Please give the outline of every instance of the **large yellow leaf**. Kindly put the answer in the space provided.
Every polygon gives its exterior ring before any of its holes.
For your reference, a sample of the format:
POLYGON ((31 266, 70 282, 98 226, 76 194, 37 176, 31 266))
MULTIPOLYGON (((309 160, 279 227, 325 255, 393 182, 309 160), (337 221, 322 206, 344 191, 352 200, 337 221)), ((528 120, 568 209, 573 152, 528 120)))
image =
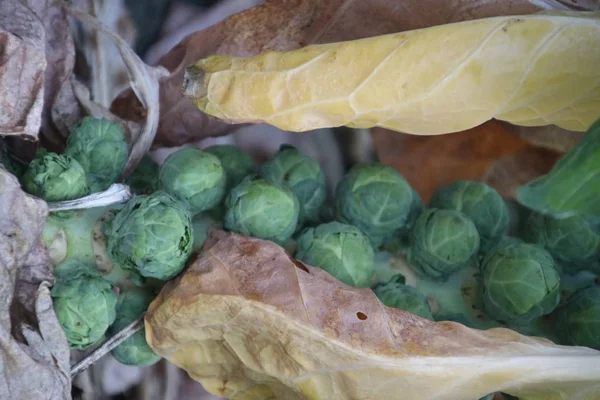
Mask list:
POLYGON ((554 124, 565 129, 580 131, 587 129, 600 115, 600 12, 556 12, 475 20, 345 42, 315 45, 288 52, 268 52, 249 58, 210 56, 188 67, 185 85, 186 94, 201 111, 230 122, 266 122, 285 130, 302 131, 331 126, 370 127, 377 126, 413 134, 441 134, 469 129, 493 118, 524 126, 540 126, 554 124))
POLYGON ((474 400, 490 392, 501 391, 518 396, 522 400, 597 400, 600 396, 600 352, 588 348, 557 346, 546 340, 526 337, 506 329, 474 330, 453 322, 432 322, 400 310, 384 307, 370 289, 357 289, 344 285, 323 271, 294 261, 282 248, 271 242, 213 230, 197 259, 181 277, 168 283, 150 307, 145 317, 146 339, 154 351, 185 370, 213 394, 232 399, 323 399, 474 400))

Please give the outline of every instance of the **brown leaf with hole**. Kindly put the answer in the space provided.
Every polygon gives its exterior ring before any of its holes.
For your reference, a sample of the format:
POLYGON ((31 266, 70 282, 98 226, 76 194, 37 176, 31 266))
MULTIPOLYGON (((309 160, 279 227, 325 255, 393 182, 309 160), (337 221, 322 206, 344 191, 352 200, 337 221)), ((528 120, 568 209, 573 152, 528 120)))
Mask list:
POLYGON ((428 202, 434 192, 440 187, 458 180, 480 180, 496 160, 502 159, 524 149, 531 147, 529 143, 513 134, 509 125, 493 120, 474 128, 466 131, 451 134, 435 136, 418 136, 399 133, 380 128, 373 129, 373 140, 380 162, 393 167, 402 174, 422 197, 424 201, 428 202))
MULTIPOLYGON (((172 75, 161 82, 161 116, 156 145, 175 146, 207 137, 225 134, 236 128, 201 113, 181 91, 185 68, 197 60, 213 54, 244 57, 256 55, 267 50, 289 51, 314 43, 326 43, 356 39, 433 26, 453 22, 494 16, 527 14, 546 9, 570 9, 563 2, 551 0, 536 1, 532 0, 405 0, 401 2, 386 0, 363 1, 359 0, 272 0, 232 16, 220 23, 190 35, 163 57, 158 63, 171 71, 172 75)), ((135 97, 131 91, 125 91, 114 101, 111 110, 127 120, 141 120, 140 107, 131 105, 136 103, 135 97)), ((600 9, 600 5, 592 6, 600 9)))
POLYGON ((586 348, 558 346, 545 339, 527 337, 506 329, 474 330, 453 322, 432 322, 398 309, 385 307, 369 288, 357 289, 341 283, 321 269, 295 262, 283 249, 272 242, 221 231, 212 231, 202 251, 183 275, 165 285, 145 315, 146 339, 155 352, 186 371, 210 392, 218 396, 234 399, 393 399, 401 393, 404 400, 436 399, 441 400, 475 399, 498 390, 529 399, 557 400, 566 398, 597 399, 600 394, 598 387, 600 352, 586 348))

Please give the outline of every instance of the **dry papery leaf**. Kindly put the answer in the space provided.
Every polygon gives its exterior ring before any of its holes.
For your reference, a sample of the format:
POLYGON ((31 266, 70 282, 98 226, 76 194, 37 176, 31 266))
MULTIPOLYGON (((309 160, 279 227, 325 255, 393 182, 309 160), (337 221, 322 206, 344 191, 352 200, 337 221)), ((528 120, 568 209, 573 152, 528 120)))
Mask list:
POLYGON ((0 103, 3 111, 0 116, 0 135, 23 135, 37 140, 40 129, 48 145, 61 148, 70 128, 77 122, 81 115, 80 110, 68 82, 74 63, 74 46, 70 34, 68 22, 62 9, 63 2, 59 0, 42 1, 38 0, 3 0, 0 4, 0 41, 3 45, 0 49, 0 103))
MULTIPOLYGON (((573 5, 571 1, 535 0, 405 0, 401 2, 389 0, 364 1, 360 0, 272 0, 232 16, 220 23, 189 36, 161 58, 159 64, 169 69, 173 73, 169 78, 162 80, 160 93, 161 115, 156 145, 176 146, 206 137, 226 134, 235 128, 198 111, 189 99, 183 96, 181 89, 185 68, 200 59, 214 54, 244 57, 254 56, 267 50, 288 51, 314 43, 326 43, 363 38, 466 20, 503 15, 521 15, 551 9, 563 10, 571 9, 573 5)), ((136 101, 131 91, 124 93, 112 103, 112 111, 129 120, 141 120, 143 116, 139 107, 132 106, 136 101)), ((600 9, 600 2, 587 2, 590 9, 600 9)))
POLYGON ((532 147, 529 143, 511 132, 510 127, 497 121, 492 120, 477 127, 466 131, 447 135, 431 136, 421 136, 397 133, 381 128, 374 128, 372 134, 375 147, 380 162, 393 167, 404 176, 414 189, 420 194, 424 201, 428 202, 435 191, 440 187, 451 183, 457 180, 480 180, 495 162, 510 156, 519 151, 532 147))
POLYGON ((565 129, 585 132, 600 116, 600 72, 596 67, 600 62, 600 12, 554 12, 531 15, 489 18, 451 24, 358 40, 310 46, 290 52, 267 52, 251 58, 212 56, 202 59, 186 69, 184 84, 185 93, 201 111, 232 123, 263 122, 291 131, 305 131, 325 127, 346 126, 358 128, 382 127, 401 132, 422 135, 433 135, 463 131, 494 118, 522 126, 544 126, 553 124, 565 129))
POLYGON ((54 400, 71 398, 71 381, 69 373, 69 348, 66 338, 53 310, 49 287, 54 283, 51 263, 47 252, 40 239, 48 213, 47 203, 21 192, 19 181, 0 166, 0 254, 0 339, 0 399, 54 400))
POLYGON ((600 352, 588 348, 558 346, 544 339, 527 337, 506 329, 474 330, 453 322, 431 322, 401 310, 384 307, 370 289, 357 289, 344 285, 322 270, 295 261, 282 248, 271 242, 220 231, 212 231, 201 253, 181 278, 168 283, 151 305, 145 317, 146 337, 154 351, 185 370, 213 394, 232 399, 390 399, 401 394, 403 399, 470 400, 497 391, 519 396, 521 400, 598 399, 600 395, 600 352))

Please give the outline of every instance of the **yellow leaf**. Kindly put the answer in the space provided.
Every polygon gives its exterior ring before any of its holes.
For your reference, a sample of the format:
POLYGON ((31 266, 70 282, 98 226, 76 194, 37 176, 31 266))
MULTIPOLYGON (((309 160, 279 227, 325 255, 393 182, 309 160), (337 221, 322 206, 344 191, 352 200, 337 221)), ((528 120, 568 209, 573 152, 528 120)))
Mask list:
POLYGON ((588 348, 558 346, 545 339, 526 337, 507 329, 474 330, 453 322, 431 322, 401 310, 385 307, 369 288, 357 289, 343 284, 322 270, 296 262, 282 248, 271 242, 220 231, 212 231, 201 254, 181 277, 166 284, 145 315, 146 339, 155 352, 186 371, 210 392, 221 397, 240 400, 259 399, 379 400, 385 399, 422 400, 475 400, 491 392, 500 391, 519 396, 520 400, 597 400, 600 396, 600 352, 588 348))
POLYGON ((210 56, 188 67, 184 85, 186 94, 201 111, 232 123, 265 122, 285 130, 303 131, 332 126, 369 127, 377 126, 412 134, 431 135, 467 130, 493 118, 524 126, 556 125, 562 128, 577 131, 586 130, 600 115, 600 12, 556 12, 519 16, 488 18, 351 41, 310 46, 287 52, 268 52, 249 58, 210 56))

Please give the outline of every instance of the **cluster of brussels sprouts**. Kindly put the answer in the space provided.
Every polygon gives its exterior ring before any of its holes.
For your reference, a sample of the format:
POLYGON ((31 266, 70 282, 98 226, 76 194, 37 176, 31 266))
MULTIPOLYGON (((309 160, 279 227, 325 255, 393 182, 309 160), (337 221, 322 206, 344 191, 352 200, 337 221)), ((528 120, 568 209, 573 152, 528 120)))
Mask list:
POLYGON ((128 156, 128 148, 122 128, 117 124, 107 120, 86 117, 74 129, 70 134, 63 154, 51 153, 40 147, 35 157, 21 176, 21 180, 24 190, 45 200, 52 202, 77 199, 107 189, 111 184, 115 183, 124 170, 128 156))
MULTIPOLYGON (((544 317, 556 320, 556 334, 564 344, 600 347, 600 288, 589 285, 561 296, 561 281, 581 273, 600 273, 600 233, 596 224, 582 216, 531 212, 518 237, 506 236, 509 228, 509 208, 498 192, 480 181, 458 181, 437 189, 427 207, 403 176, 391 167, 378 163, 355 164, 336 185, 334 198, 328 200, 325 176, 318 162, 287 144, 258 167, 247 154, 235 146, 218 145, 203 149, 187 147, 170 154, 160 166, 146 156, 126 181, 136 194, 127 204, 112 209, 113 215, 103 222, 107 253, 112 263, 127 273, 138 287, 128 288, 116 296, 110 283, 85 263, 68 261, 57 269, 57 283, 53 290, 57 314, 72 347, 82 349, 98 343, 107 332, 116 332, 144 312, 163 283, 181 273, 193 251, 200 250, 209 227, 219 225, 225 229, 280 244, 301 261, 320 268, 347 285, 359 288, 371 288, 382 303, 430 320, 452 320, 469 325, 462 315, 441 315, 433 300, 399 273, 384 281, 375 273, 378 254, 393 252, 405 261, 413 277, 443 287, 469 269, 476 270, 477 290, 475 304, 496 325, 523 326, 544 317), (84 295, 90 300, 79 301, 84 295)), ((118 127, 106 121, 87 119, 72 134, 64 155, 40 153, 22 177, 25 189, 48 200, 63 200, 108 187, 121 174, 128 152, 118 127)), ((112 352, 121 363, 146 366, 158 360, 146 343, 143 332, 129 339, 112 352)))

